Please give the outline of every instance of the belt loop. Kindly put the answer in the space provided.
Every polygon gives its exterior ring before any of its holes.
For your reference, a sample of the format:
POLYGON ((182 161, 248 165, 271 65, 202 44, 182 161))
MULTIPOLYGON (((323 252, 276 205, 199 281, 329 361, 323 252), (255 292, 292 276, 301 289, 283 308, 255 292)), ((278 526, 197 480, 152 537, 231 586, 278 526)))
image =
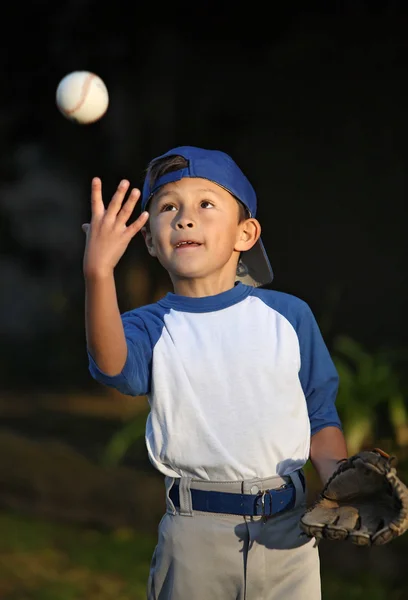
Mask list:
POLYGON ((295 488, 295 492, 296 494, 295 499, 295 503, 294 508, 299 506, 304 501, 305 495, 305 490, 304 475, 301 469, 296 471, 289 474, 289 476, 295 488))
POLYGON ((175 483, 175 479, 169 476, 165 476, 165 480, 166 500, 166 505, 167 511, 174 515, 177 513, 175 506, 170 497, 170 491, 175 483))
POLYGON ((190 489, 192 478, 190 477, 181 477, 179 483, 179 497, 180 503, 179 514, 183 516, 193 516, 192 505, 191 489, 190 489))

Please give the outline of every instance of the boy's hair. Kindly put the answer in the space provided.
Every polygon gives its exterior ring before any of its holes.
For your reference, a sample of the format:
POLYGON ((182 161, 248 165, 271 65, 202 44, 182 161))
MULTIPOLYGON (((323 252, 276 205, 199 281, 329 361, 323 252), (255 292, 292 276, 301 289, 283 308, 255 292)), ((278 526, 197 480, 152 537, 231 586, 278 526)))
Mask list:
MULTIPOLYGON (((182 155, 173 155, 171 156, 167 156, 153 160, 148 166, 146 176, 148 177, 150 188, 152 189, 155 183, 159 178, 168 173, 187 168, 188 162, 182 155)), ((237 199, 234 197, 238 204, 239 210, 238 223, 242 222, 250 217, 248 209, 237 199)), ((148 211, 148 204, 146 208, 148 211)))

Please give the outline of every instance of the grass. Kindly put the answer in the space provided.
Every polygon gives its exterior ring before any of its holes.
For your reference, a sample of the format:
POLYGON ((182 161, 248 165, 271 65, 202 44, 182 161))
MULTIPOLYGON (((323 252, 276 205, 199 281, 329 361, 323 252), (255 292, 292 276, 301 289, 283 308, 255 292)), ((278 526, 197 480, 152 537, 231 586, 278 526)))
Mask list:
POLYGON ((120 530, 108 533, 78 528, 72 526, 51 523, 7 513, 0 513, 0 599, 5 600, 133 600, 144 599, 150 562, 156 540, 139 534, 131 530, 120 530))
MULTIPOLYGON (((133 530, 124 529, 111 532, 104 532, 55 523, 8 512, 0 513, 0 600, 146 600, 146 586, 151 558, 157 538, 145 536, 133 530)), ((345 575, 344 569, 338 570, 335 563, 322 569, 322 586, 323 600, 402 600, 408 597, 408 586, 403 576, 387 578, 370 570, 358 569, 345 575)), ((403 537, 393 543, 393 548, 402 556, 406 556, 408 538, 403 537)), ((339 545, 339 567, 342 562, 342 553, 347 551, 347 545, 339 545)))
POLYGON ((323 600, 403 600, 408 597, 408 588, 404 585, 396 584, 396 582, 386 581, 384 579, 365 573, 361 573, 352 577, 342 577, 337 573, 328 571, 322 573, 322 596, 323 600))

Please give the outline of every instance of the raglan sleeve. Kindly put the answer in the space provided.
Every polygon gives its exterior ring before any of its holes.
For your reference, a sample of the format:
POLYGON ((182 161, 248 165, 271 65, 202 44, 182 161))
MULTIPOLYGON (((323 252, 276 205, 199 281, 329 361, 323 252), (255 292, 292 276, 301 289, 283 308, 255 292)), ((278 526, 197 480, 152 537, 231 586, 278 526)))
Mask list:
POLYGON ((335 404, 339 385, 339 377, 333 361, 327 348, 316 320, 310 308, 306 303, 302 303, 302 309, 297 329, 300 349, 301 364, 299 374, 300 381, 305 395, 311 428, 311 436, 327 426, 333 426, 343 429, 335 404))
POLYGON ((93 378, 100 383, 113 388, 126 395, 139 396, 149 393, 151 377, 152 356, 153 352, 151 337, 143 319, 132 311, 122 314, 122 319, 127 345, 127 356, 125 364, 121 372, 115 376, 111 376, 101 371, 89 351, 87 350, 89 365, 89 370, 93 378))

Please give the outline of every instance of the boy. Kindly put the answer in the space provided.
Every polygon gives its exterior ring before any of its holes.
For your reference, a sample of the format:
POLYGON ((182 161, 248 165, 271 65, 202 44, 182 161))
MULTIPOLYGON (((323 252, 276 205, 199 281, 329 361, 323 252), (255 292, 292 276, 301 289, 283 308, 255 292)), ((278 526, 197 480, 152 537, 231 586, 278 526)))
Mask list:
POLYGON ((305 509, 305 484, 302 469, 309 456, 323 483, 335 471, 337 461, 348 456, 335 405, 338 376, 308 304, 291 295, 259 287, 272 281, 272 270, 260 238, 261 226, 256 217, 257 200, 254 189, 235 162, 225 153, 192 147, 178 147, 150 162, 143 187, 141 216, 130 225, 126 224, 141 193, 134 188, 123 205, 129 182, 121 182, 106 211, 103 204, 100 179, 93 179, 91 223, 82 226, 87 235, 84 265, 86 288, 86 333, 91 375, 99 381, 132 396, 147 394, 151 408, 146 427, 146 443, 150 461, 165 477, 167 511, 161 520, 148 583, 148 600, 244 600, 317 600, 321 597, 318 549, 314 540, 301 535, 298 522, 305 509), (142 231, 149 254, 157 258, 169 274, 175 291, 154 304, 119 314, 113 270, 136 232, 142 231))

